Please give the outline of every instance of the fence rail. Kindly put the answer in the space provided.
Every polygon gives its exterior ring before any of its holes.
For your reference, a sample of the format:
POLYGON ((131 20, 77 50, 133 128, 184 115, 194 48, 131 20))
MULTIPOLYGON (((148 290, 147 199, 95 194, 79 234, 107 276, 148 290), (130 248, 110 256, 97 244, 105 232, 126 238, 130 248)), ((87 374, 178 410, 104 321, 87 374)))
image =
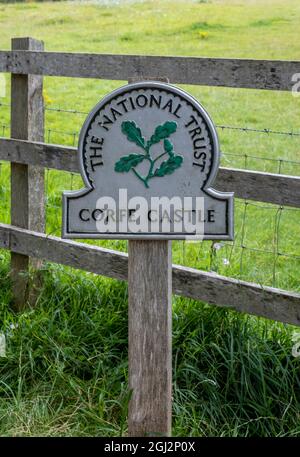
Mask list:
MULTIPOLYGON (((291 90, 293 74, 300 73, 300 61, 276 61, 233 59, 217 59, 190 57, 173 57, 83 54, 43 52, 41 43, 29 38, 13 40, 14 51, 0 51, 0 72, 12 73, 12 120, 12 139, 0 138, 0 160, 9 161, 25 187, 29 192, 33 169, 51 168, 75 173, 79 171, 75 148, 43 143, 43 132, 38 132, 34 125, 42 125, 43 102, 41 93, 42 81, 31 75, 62 76, 122 80, 149 78, 158 79, 169 77, 170 82, 175 83, 273 90, 291 90)), ((15 179, 12 183, 12 202, 17 202, 18 216, 13 225, 0 224, 0 248, 9 249, 15 256, 24 256, 24 260, 31 258, 42 259, 122 280, 127 280, 128 262, 127 254, 73 241, 69 241, 41 233, 37 221, 31 219, 31 210, 39 212, 38 203, 31 191, 18 203, 22 189, 15 179)), ((238 280, 181 266, 173 265, 173 293, 180 295, 283 322, 300 325, 300 294, 238 280)), ((236 197, 295 207, 300 207, 300 177, 244 170, 220 168, 215 186, 223 191, 234 191, 236 197)), ((38 196, 44 191, 40 185, 38 196)))
MULTIPOLYGON (((300 177, 236 169, 226 168, 221 167, 216 180, 215 186, 223 191, 234 191, 237 198, 248 199, 281 205, 300 207, 300 177)), ((0 160, 4 160, 29 165, 41 166, 75 173, 79 173, 79 167, 75 148, 49 144, 10 139, 0 138, 0 160)))
POLYGON ((90 78, 114 80, 128 80, 132 78, 142 79, 146 76, 156 79, 168 77, 171 83, 217 86, 258 89, 279 90, 287 91, 292 89, 293 84, 292 79, 293 75, 300 72, 300 61, 283 61, 236 59, 156 56, 122 55, 75 53, 25 51, 0 51, 0 72, 6 72, 24 75, 28 74, 56 76, 90 78))
MULTIPOLYGON (((178 295, 204 301, 211 304, 228 307, 243 312, 295 325, 300 325, 300 294, 293 293, 270 287, 265 287, 215 274, 173 264, 173 292, 178 295)), ((62 264, 120 280, 127 280, 128 257, 125 253, 77 242, 65 240, 55 237, 0 223, 0 247, 11 250, 22 255, 41 258, 53 262, 62 264)))

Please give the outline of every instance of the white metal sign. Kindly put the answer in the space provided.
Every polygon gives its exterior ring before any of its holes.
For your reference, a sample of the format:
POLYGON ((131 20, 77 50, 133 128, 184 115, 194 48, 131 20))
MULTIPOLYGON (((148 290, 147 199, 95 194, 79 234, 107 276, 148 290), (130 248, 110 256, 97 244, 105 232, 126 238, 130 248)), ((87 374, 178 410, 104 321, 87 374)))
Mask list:
POLYGON ((106 96, 89 114, 82 128, 79 141, 78 156, 82 177, 86 186, 83 190, 63 193, 63 237, 70 238, 164 239, 233 239, 233 194, 218 192, 211 187, 219 167, 219 143, 215 128, 208 114, 195 98, 183 91, 168 84, 148 81, 126 85, 106 96))

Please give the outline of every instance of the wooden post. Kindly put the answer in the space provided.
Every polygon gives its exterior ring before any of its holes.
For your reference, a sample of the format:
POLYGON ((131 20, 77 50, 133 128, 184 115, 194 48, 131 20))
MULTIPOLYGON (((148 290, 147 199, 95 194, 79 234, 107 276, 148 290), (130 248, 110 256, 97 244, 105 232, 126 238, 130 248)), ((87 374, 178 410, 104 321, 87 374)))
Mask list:
MULTIPOLYGON (((44 171, 41 167, 12 163, 11 168, 11 223, 16 226, 41 232, 45 230, 44 176, 44 171)), ((43 141, 44 135, 43 76, 34 75, 24 75, 12 74, 11 83, 11 138, 34 141, 43 141)), ((19 311, 24 308, 29 299, 28 275, 29 271, 29 256, 14 253, 12 245, 11 264, 14 308, 19 311)), ((12 43, 12 50, 23 50, 40 51, 44 49, 43 42, 30 38, 13 38, 12 43)), ((35 260, 30 264, 37 268, 41 263, 35 260)))
POLYGON ((130 436, 171 436, 171 401, 172 379, 172 344, 171 340, 172 326, 172 276, 172 262, 171 241, 157 241, 129 241, 128 263, 129 349, 129 387, 132 391, 132 396, 129 403, 128 426, 130 436))

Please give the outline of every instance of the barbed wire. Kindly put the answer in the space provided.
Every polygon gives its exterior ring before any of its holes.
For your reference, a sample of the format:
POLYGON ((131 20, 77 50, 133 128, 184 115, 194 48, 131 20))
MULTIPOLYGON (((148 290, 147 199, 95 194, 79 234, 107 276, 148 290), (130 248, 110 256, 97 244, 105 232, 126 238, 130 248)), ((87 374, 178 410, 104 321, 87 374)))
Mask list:
POLYGON ((282 135, 291 136, 291 137, 295 136, 299 137, 300 136, 300 132, 286 131, 279 131, 273 130, 269 128, 259 129, 247 127, 232 126, 226 125, 220 125, 216 124, 216 127, 221 129, 222 130, 227 129, 240 131, 244 132, 261 133, 268 134, 268 135, 272 134, 277 135, 282 135))
POLYGON ((87 112, 74 109, 68 109, 56 107, 52 107, 46 106, 45 109, 47 111, 51 111, 63 113, 74 114, 83 115, 87 116, 89 113, 87 112))
MULTIPOLYGON (((280 131, 274 130, 270 128, 256 129, 258 128, 245 127, 226 125, 222 125, 216 124, 216 127, 222 130, 226 129, 231 130, 235 130, 245 132, 262 133, 267 134, 282 135, 291 136, 295 136, 300 137, 300 132, 286 131, 280 131)), ((88 112, 74 109, 69 109, 57 107, 52 107, 46 106, 44 110, 63 113, 83 115, 88 115, 88 112)))
POLYGON ((246 158, 253 159, 266 161, 277 162, 283 162, 292 164, 296 164, 300 165, 300 161, 290 160, 291 159, 274 158, 266 157, 262 156, 262 157, 244 153, 242 154, 231 153, 227 152, 222 152, 221 150, 221 155, 231 156, 241 158, 243 158, 248 159, 246 158))
MULTIPOLYGON (((270 128, 257 128, 241 126, 236 126, 221 124, 216 124, 216 127, 222 130, 231 130, 236 131, 256 133, 260 133, 270 135, 280 135, 292 137, 297 136, 295 137, 300 137, 300 132, 288 131, 274 130, 270 128)), ((51 107, 47 105, 45 107, 45 111, 55 112, 62 113, 77 115, 83 115, 87 116, 89 114, 87 111, 83 111, 75 109, 71 109, 56 107, 51 107)), ((0 102, 0 107, 10 107, 10 104, 6 103, 0 102)))

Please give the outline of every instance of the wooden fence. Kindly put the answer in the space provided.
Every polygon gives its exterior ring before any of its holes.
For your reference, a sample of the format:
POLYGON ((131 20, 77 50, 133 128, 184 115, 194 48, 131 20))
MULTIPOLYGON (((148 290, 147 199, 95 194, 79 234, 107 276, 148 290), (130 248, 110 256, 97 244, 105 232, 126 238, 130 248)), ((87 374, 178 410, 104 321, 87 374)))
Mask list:
MULTIPOLYGON (((20 308, 25 301, 28 281, 20 272, 28 271, 29 259, 38 267, 40 259, 62 264, 121 280, 127 280, 128 254, 46 235, 45 227, 44 186, 44 168, 50 168, 72 172, 79 172, 75 148, 44 144, 44 112, 42 92, 44 75, 122 80, 149 78, 156 79, 169 78, 171 83, 197 84, 201 85, 291 91, 293 74, 300 73, 300 61, 277 61, 175 57, 81 54, 44 52, 42 42, 29 38, 12 39, 12 51, 0 51, 0 72, 12 73, 11 100, 11 139, 0 138, 0 159, 11 162, 11 225, 0 224, 0 247, 11 250, 14 294, 20 308)), ((225 306, 244 312, 291 324, 300 325, 300 294, 238 280, 190 268, 173 265, 173 293, 220 306, 225 306)), ((300 177, 233 169, 221 168, 218 175, 216 187, 222 191, 235 191, 235 197, 300 208, 300 177)))

